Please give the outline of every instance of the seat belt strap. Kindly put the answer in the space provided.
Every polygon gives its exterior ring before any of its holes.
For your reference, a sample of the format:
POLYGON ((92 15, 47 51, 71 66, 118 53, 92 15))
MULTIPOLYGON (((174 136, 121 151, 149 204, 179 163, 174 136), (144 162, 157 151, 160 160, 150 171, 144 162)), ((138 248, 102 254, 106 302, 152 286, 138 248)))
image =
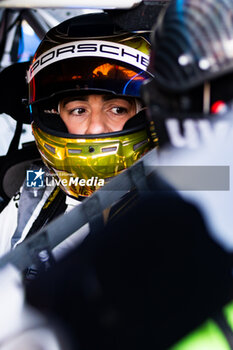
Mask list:
POLYGON ((86 221, 89 222, 90 229, 90 233, 94 232, 95 230, 99 230, 104 227, 104 219, 102 211, 100 211, 100 203, 98 197, 94 197, 90 205, 90 201, 89 204, 85 201, 81 204, 83 204, 82 207, 83 214, 86 218, 86 221))
POLYGON ((145 174, 145 171, 143 162, 138 162, 140 163, 136 163, 134 167, 129 168, 127 174, 128 172, 132 185, 133 183, 135 187, 139 192, 144 191, 148 191, 149 189, 149 187, 147 183, 147 178, 145 174))

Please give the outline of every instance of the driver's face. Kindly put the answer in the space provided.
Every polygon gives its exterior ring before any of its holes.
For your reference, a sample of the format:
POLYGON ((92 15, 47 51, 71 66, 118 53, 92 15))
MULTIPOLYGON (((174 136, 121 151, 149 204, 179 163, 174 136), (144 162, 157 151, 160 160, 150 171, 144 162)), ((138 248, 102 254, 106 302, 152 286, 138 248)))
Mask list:
POLYGON ((66 126, 69 133, 76 134, 96 134, 113 132, 122 130, 125 124, 130 118, 136 114, 136 108, 134 99, 127 99, 115 97, 107 95, 96 95, 81 96, 72 98, 67 98, 62 100, 59 105, 60 111, 60 115, 66 126))

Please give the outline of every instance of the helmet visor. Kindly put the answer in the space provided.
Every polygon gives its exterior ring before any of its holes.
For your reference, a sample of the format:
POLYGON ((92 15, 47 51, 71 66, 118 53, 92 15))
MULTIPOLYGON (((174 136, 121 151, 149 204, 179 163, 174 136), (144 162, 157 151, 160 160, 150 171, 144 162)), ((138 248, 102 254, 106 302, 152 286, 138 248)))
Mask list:
POLYGON ((73 58, 66 60, 60 61, 46 67, 38 72, 29 82, 29 103, 33 103, 43 99, 55 96, 60 93, 69 93, 72 91, 79 92, 83 90, 98 90, 113 93, 119 95, 124 95, 136 97, 140 97, 140 88, 143 82, 149 77, 148 73, 140 69, 136 68, 132 70, 132 66, 116 62, 115 60, 108 60, 107 63, 105 58, 100 58, 83 57, 79 58, 73 58))

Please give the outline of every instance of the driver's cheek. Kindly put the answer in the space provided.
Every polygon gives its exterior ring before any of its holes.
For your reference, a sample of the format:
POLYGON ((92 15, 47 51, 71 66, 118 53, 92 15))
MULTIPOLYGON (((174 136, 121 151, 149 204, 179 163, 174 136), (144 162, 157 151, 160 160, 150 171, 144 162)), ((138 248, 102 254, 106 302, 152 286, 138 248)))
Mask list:
POLYGON ((125 123, 128 119, 127 115, 123 115, 125 116, 119 114, 119 115, 109 112, 110 113, 106 113, 104 118, 103 119, 103 123, 105 124, 105 128, 109 131, 107 132, 114 132, 119 131, 123 129, 125 123))
POLYGON ((125 114, 127 115, 121 116, 123 115, 118 115, 113 118, 109 119, 108 122, 108 126, 112 131, 112 132, 116 131, 120 131, 123 130, 125 124, 131 117, 132 116, 125 114))
POLYGON ((74 119, 67 120, 65 123, 69 133, 74 134, 81 134, 79 135, 85 134, 85 130, 87 129, 87 122, 85 121, 81 121, 77 119, 73 118, 74 119))

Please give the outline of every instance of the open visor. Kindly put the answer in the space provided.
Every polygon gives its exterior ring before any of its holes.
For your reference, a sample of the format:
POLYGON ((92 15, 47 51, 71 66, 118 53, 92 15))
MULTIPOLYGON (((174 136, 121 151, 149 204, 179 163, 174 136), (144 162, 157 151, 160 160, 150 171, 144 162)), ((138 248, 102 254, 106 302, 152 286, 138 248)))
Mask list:
POLYGON ((76 57, 59 61, 47 66, 34 75, 29 82, 29 103, 31 104, 48 98, 67 93, 85 91, 86 90, 94 90, 117 94, 118 95, 124 95, 136 97, 140 97, 140 88, 143 82, 150 77, 151 77, 149 73, 134 66, 132 71, 132 65, 115 60, 103 58, 104 57, 76 57))

